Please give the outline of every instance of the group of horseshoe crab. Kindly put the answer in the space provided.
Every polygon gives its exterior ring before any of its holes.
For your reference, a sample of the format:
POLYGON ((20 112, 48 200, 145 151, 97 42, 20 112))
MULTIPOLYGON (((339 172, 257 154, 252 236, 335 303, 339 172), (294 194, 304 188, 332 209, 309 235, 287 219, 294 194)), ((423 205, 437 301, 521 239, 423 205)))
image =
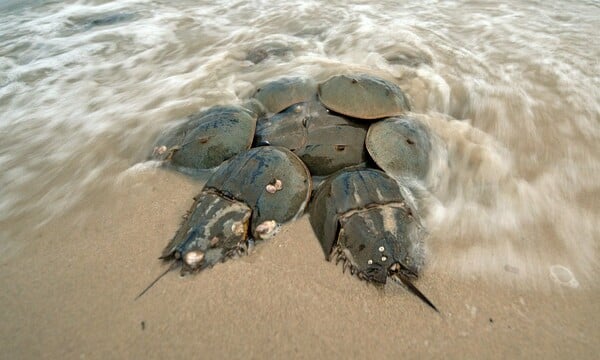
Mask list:
POLYGON ((249 253, 255 243, 273 237, 281 225, 302 215, 308 206, 310 222, 328 261, 343 262, 343 269, 371 283, 383 285, 390 278, 402 284, 432 308, 438 310, 413 284, 424 264, 423 239, 426 233, 404 179, 424 179, 429 171, 432 133, 426 125, 411 115, 408 99, 395 83, 371 74, 336 74, 320 84, 307 77, 283 77, 265 84, 243 105, 215 106, 189 116, 187 121, 157 139, 151 158, 185 173, 216 168, 194 201, 181 226, 163 252, 161 259, 172 262, 168 271, 180 267, 182 274, 197 272, 234 257, 249 253))

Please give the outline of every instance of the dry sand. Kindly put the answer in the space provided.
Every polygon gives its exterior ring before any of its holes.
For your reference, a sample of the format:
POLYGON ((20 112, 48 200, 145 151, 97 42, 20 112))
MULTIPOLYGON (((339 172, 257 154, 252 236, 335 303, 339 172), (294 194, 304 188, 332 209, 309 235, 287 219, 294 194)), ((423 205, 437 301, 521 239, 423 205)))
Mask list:
MULTIPOLYGON (((39 229, 17 256, 1 260, 1 311, 0 352, 5 359, 64 358, 114 359, 119 358, 364 358, 545 358, 593 359, 600 353, 600 291, 593 287, 568 288, 555 285, 551 291, 528 290, 523 286, 500 285, 480 277, 465 278, 437 270, 428 270, 418 282, 420 289, 431 298, 443 314, 437 314, 395 284, 380 290, 342 272, 340 267, 326 262, 306 217, 286 226, 277 237, 257 248, 251 256, 221 264, 201 274, 180 278, 176 272, 170 273, 138 301, 133 298, 166 267, 156 257, 174 233, 199 186, 174 173, 158 171, 136 176, 134 181, 124 181, 119 189, 99 193, 77 209, 39 229)), ((507 271, 506 276, 520 276, 507 271)))

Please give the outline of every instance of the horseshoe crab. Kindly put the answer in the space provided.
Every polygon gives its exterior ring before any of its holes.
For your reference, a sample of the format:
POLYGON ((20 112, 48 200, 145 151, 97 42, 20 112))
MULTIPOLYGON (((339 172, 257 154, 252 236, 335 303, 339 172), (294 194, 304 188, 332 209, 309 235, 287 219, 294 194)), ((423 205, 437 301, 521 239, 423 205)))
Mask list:
POLYGON ((345 167, 367 162, 367 155, 365 149, 365 139, 368 126, 330 113, 317 99, 309 102, 295 104, 283 111, 268 118, 262 118, 258 120, 254 143, 267 143, 271 145, 286 147, 299 156, 309 169, 312 175, 321 176, 328 175, 345 167))
POLYGON ((356 118, 369 120, 382 118, 401 114, 411 109, 408 100, 402 91, 396 84, 381 78, 372 75, 364 74, 357 74, 355 75, 337 75, 330 78, 318 86, 318 95, 320 100, 328 109, 344 115, 356 118))
POLYGON ((424 264, 423 238, 425 234, 406 177, 425 179, 429 171, 433 137, 425 125, 404 113, 410 110, 409 102, 400 88, 392 82, 370 75, 335 75, 317 86, 314 80, 305 78, 281 78, 262 86, 244 106, 216 106, 193 116, 166 136, 155 149, 155 157, 179 167, 205 169, 218 166, 194 202, 185 221, 162 253, 161 259, 172 262, 171 266, 137 297, 143 294, 168 271, 180 266, 182 273, 198 272, 237 255, 247 254, 255 241, 268 239, 276 233, 280 225, 301 215, 307 205, 312 186, 312 176, 329 176, 313 195, 309 208, 310 221, 327 259, 344 262, 344 269, 371 283, 382 285, 389 279, 399 282, 432 308, 438 310, 413 284, 424 264), (383 171, 355 166, 371 162, 368 153, 383 171), (254 138, 254 144, 267 145, 249 149, 254 138), (388 118, 378 122, 366 122, 359 119, 376 120, 388 118))
POLYGON ((180 265, 182 274, 197 272, 215 265, 237 255, 246 254, 256 240, 265 240, 275 235, 281 224, 292 220, 303 213, 311 192, 312 184, 308 170, 299 158, 290 151, 284 148, 265 146, 251 149, 228 160, 210 177, 190 209, 186 219, 162 253, 161 259, 173 262, 171 266, 144 290, 138 297, 142 295, 164 275, 180 265))
POLYGON ((401 117, 392 117, 375 123, 370 126, 366 139, 366 148, 377 165, 388 174, 395 178, 413 176, 421 180, 426 179, 430 166, 430 154, 432 150, 432 135, 427 127, 417 119, 407 116, 401 117))
POLYGON ((317 85, 314 79, 302 77, 283 77, 265 84, 257 89, 253 97, 257 100, 262 103, 266 110, 271 113, 278 113, 283 110, 294 104, 307 101, 316 97, 317 85))
POLYGON ((214 106, 206 110, 189 116, 187 121, 160 138, 157 143, 152 154, 152 158, 164 161, 177 167, 197 169, 209 169, 217 166, 226 160, 250 148, 255 130, 258 114, 247 108, 239 106, 214 106))
POLYGON ((428 305, 438 311, 431 301, 413 285, 412 279, 416 279, 424 263, 424 253, 422 241, 425 232, 417 218, 412 206, 405 198, 399 184, 393 178, 378 170, 367 168, 355 168, 341 171, 333 175, 318 188, 309 207, 310 222, 319 240, 327 260, 343 261, 343 268, 362 279, 375 284, 385 284, 388 277, 401 283, 428 305))
POLYGON ((286 58, 293 54, 293 49, 290 45, 280 41, 270 41, 262 44, 254 48, 248 50, 246 55, 245 60, 249 61, 255 64, 258 64, 271 57, 275 57, 286 58))

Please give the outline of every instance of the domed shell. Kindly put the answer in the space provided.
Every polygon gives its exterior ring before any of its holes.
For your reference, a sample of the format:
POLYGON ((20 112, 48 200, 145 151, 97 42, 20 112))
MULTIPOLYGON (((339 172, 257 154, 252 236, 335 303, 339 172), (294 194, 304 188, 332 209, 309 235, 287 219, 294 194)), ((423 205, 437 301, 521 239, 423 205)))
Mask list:
POLYGON ((272 145, 285 147, 291 150, 302 159, 309 169, 312 175, 325 176, 346 167, 366 162, 368 157, 364 146, 367 130, 366 124, 331 114, 321 103, 315 100, 310 102, 296 104, 283 111, 268 118, 259 119, 255 137, 255 143, 268 143, 272 145))
POLYGON ((279 224, 292 220, 303 213, 309 198, 312 188, 312 183, 309 171, 301 160, 294 154, 285 148, 270 146, 265 146, 251 149, 231 159, 218 168, 205 184, 205 189, 215 189, 232 198, 243 201, 253 210, 251 229, 254 234, 257 226, 266 221, 274 221, 279 224))
POLYGON ((246 251, 250 234, 256 240, 264 240, 274 235, 281 224, 291 220, 303 213, 311 192, 312 184, 308 171, 300 159, 287 149, 272 147, 262 147, 252 149, 236 156, 222 164, 208 180, 201 192, 194 199, 195 201, 178 231, 163 251, 161 258, 167 260, 183 259, 182 273, 199 271, 228 259, 241 251, 246 251))
POLYGON ((317 85, 313 79, 304 77, 283 77, 265 84, 257 89, 253 97, 262 103, 268 112, 273 113, 277 113, 296 103, 308 101, 316 97, 317 85))
POLYGON ((431 131, 420 121, 408 116, 389 118, 371 125, 366 138, 366 147, 372 158, 379 167, 394 178, 407 177, 414 177, 424 181, 430 169, 430 158, 432 147, 431 131))
POLYGON ((406 187, 380 170, 357 167, 340 171, 328 178, 318 189, 314 195, 309 208, 310 222, 328 260, 342 261, 344 269, 349 268, 351 273, 364 280, 377 284, 386 284, 388 277, 400 282, 410 291, 434 310, 438 311, 434 304, 413 284, 424 264, 423 240, 426 232, 418 220, 414 208, 410 206, 404 196, 406 187))
POLYGON ((158 141, 154 149, 153 158, 161 160, 168 160, 173 166, 197 169, 209 169, 217 166, 226 160, 250 148, 255 130, 257 115, 250 110, 237 106, 215 106, 203 111, 189 116, 187 121, 176 128, 158 141))
MULTIPOLYGON (((310 222, 328 261, 335 254, 336 246, 349 251, 356 266, 360 268, 385 268, 391 266, 394 261, 400 261, 411 269, 412 273, 417 274, 423 264, 422 241, 424 233, 415 219, 412 208, 406 202, 400 184, 382 171, 368 168, 352 168, 340 171, 328 178, 316 191, 309 208, 310 222)), ((387 272, 383 270, 378 278, 369 279, 378 282, 384 282, 387 272)))
POLYGON ((410 110, 410 106, 406 97, 400 88, 395 84, 387 80, 372 75, 364 74, 358 74, 354 75, 341 75, 333 76, 318 86, 318 93, 320 101, 329 109, 347 116, 363 119, 378 119, 391 116, 398 115, 410 110))

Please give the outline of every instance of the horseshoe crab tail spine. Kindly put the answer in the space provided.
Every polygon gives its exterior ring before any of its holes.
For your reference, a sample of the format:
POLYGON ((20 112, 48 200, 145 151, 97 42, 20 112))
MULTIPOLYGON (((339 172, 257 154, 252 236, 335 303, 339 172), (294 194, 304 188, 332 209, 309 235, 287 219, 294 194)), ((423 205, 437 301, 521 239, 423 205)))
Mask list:
POLYGON ((419 298, 434 310, 438 313, 440 312, 434 304, 417 288, 407 276, 401 273, 395 273, 392 278, 395 280, 399 281, 405 286, 415 295, 419 298))
POLYGON ((168 273, 175 269, 179 267, 181 261, 174 261, 171 265, 145 288, 135 297, 134 301, 138 299, 142 296, 151 288, 163 277, 168 273))

